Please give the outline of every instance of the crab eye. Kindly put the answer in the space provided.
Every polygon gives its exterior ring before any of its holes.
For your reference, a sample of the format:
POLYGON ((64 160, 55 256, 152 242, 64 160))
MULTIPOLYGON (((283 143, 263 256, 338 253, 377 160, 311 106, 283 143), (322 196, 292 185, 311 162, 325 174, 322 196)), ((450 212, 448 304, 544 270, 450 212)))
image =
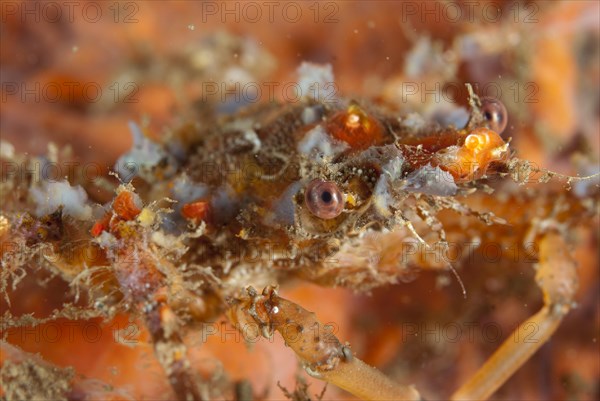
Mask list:
POLYGON ((482 105, 481 110, 485 119, 488 121, 489 127, 491 129, 499 134, 501 134, 505 129, 507 125, 508 119, 507 111, 503 103, 498 100, 493 98, 486 97, 481 99, 481 103, 482 105))
POLYGON ((308 184, 305 193, 305 202, 310 212, 314 215, 322 219, 332 219, 336 217, 342 212, 344 205, 342 193, 334 182, 318 180, 314 180, 308 184))

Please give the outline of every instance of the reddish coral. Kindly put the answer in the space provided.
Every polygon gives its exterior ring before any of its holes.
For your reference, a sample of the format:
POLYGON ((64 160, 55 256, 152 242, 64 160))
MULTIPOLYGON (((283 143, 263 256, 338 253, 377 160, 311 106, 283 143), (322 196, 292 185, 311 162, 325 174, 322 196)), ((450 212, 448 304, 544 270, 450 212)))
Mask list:
POLYGON ((198 223, 201 221, 207 221, 209 212, 209 205, 207 201, 198 200, 193 202, 187 203, 182 206, 181 212, 182 216, 191 221, 198 223))
POLYGON ((113 209, 116 215, 120 218, 127 221, 135 219, 141 210, 136 204, 135 198, 133 193, 128 191, 123 191, 117 195, 113 203, 113 209))
POLYGON ((99 236, 101 233, 109 228, 110 218, 110 214, 106 214, 103 218, 96 222, 95 222, 90 231, 91 235, 95 237, 99 236))

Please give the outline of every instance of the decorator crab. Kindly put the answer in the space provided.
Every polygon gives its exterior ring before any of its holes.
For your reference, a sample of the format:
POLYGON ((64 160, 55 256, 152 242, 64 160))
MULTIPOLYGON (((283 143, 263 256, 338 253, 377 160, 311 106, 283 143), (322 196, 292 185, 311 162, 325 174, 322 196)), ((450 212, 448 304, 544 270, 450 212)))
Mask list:
MULTIPOLYGON (((556 176, 517 158, 502 133, 506 127, 507 113, 501 102, 471 94, 467 125, 462 126, 422 120, 417 114, 405 115, 382 102, 333 98, 327 93, 294 103, 257 105, 224 117, 209 116, 173 131, 161 144, 151 140, 143 129, 131 123, 135 146, 116 163, 115 170, 121 182, 110 202, 100 205, 90 200, 93 191, 77 168, 69 182, 36 175, 33 165, 60 159, 58 154, 43 160, 3 151, 3 164, 22 166, 26 177, 4 168, 0 233, 2 241, 2 293, 5 304, 14 308, 12 294, 35 265, 58 274, 68 283, 73 300, 46 318, 15 315, 9 307, 3 314, 2 331, 36 325, 54 319, 82 320, 126 313, 145 322, 154 352, 178 400, 260 397, 224 379, 217 382, 206 379, 189 360, 185 336, 224 315, 250 342, 279 333, 299 360, 307 374, 340 387, 362 399, 421 400, 419 389, 399 377, 392 379, 366 363, 314 313, 278 294, 278 286, 300 279, 326 286, 343 286, 362 292, 413 279, 416 271, 431 269, 452 271, 464 297, 469 297, 469 288, 463 288, 459 273, 461 261, 445 257, 450 244, 476 243, 470 254, 476 254, 484 243, 535 245, 536 279, 543 294, 543 308, 520 325, 467 382, 459 386, 450 399, 484 399, 490 396, 550 337, 573 305, 578 280, 569 248, 570 229, 596 214, 597 191, 589 186, 580 196, 560 188, 528 196, 519 185, 535 176, 544 183, 556 176)), ((56 376, 29 386, 36 371, 57 372, 49 365, 3 342, 3 387, 8 399, 33 391, 71 399, 128 398, 126 393, 98 388, 78 376, 56 376), (18 370, 29 359, 29 370, 18 370)), ((310 65, 316 84, 329 70, 310 65)))

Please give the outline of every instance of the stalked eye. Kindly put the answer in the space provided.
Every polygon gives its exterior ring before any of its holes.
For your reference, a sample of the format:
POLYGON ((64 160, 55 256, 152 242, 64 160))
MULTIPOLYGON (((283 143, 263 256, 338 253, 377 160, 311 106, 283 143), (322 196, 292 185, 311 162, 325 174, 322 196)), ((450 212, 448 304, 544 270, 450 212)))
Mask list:
POLYGON ((502 102, 496 99, 487 97, 481 99, 481 103, 482 105, 481 110, 485 119, 488 121, 489 127, 492 130, 500 134, 504 131, 507 125, 508 121, 508 114, 506 109, 502 102))
POLYGON ((338 216, 342 211, 344 206, 343 195, 335 183, 330 181, 314 180, 308 184, 305 193, 305 202, 310 212, 314 215, 322 219, 332 219, 338 216))

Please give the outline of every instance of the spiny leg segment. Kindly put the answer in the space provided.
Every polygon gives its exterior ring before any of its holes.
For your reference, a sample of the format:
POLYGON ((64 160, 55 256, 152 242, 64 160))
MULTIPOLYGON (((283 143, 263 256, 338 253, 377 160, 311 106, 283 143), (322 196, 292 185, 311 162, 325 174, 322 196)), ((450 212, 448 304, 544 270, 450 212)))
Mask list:
POLYGON ((306 371, 312 376, 329 382, 365 400, 421 400, 420 395, 414 387, 402 385, 391 380, 378 370, 368 365, 353 355, 349 347, 342 345, 338 338, 324 325, 318 321, 315 314, 290 301, 279 296, 274 287, 267 287, 260 296, 253 287, 248 287, 246 294, 233 301, 228 313, 229 320, 247 337, 260 334, 270 338, 275 330, 280 333, 288 346, 292 348, 303 364, 306 371))
MULTIPOLYGON (((293 302, 278 296, 274 287, 267 287, 260 296, 253 287, 248 287, 245 294, 232 301, 227 314, 231 322, 247 337, 261 334, 266 337, 271 337, 275 331, 279 332, 301 361, 308 374, 333 384, 364 400, 421 400, 419 393, 414 387, 394 382, 378 370, 366 364, 353 355, 349 347, 345 346, 310 312, 293 302)), ((573 298, 578 285, 575 263, 564 240, 558 232, 551 232, 543 235, 540 241, 540 260, 535 280, 544 293, 544 305, 540 311, 521 324, 469 381, 459 388, 452 396, 451 400, 486 400, 503 384, 553 335, 563 318, 573 306, 573 298)))
POLYGON ((564 240, 558 232, 552 232, 544 235, 540 241, 540 259, 535 281, 544 293, 544 305, 541 310, 519 325, 515 330, 476 373, 473 377, 457 390, 452 396, 451 400, 484 400, 488 398, 503 384, 553 335, 562 320, 573 305, 573 298, 578 286, 578 279, 575 263, 564 240))

